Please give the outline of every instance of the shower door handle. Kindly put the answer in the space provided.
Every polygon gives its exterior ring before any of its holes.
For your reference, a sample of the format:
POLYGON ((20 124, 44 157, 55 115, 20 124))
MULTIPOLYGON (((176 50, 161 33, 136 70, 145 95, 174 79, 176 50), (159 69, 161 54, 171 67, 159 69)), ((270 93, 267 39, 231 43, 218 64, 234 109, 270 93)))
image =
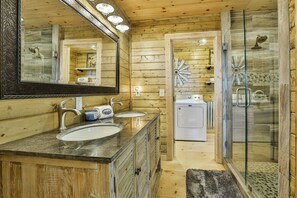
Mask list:
POLYGON ((239 91, 242 90, 246 90, 246 89, 245 87, 241 87, 237 89, 236 92, 236 106, 244 108, 242 107, 249 107, 251 102, 251 90, 249 87, 247 90, 247 96, 248 94, 247 101, 247 106, 244 100, 244 104, 242 106, 239 102, 239 91))

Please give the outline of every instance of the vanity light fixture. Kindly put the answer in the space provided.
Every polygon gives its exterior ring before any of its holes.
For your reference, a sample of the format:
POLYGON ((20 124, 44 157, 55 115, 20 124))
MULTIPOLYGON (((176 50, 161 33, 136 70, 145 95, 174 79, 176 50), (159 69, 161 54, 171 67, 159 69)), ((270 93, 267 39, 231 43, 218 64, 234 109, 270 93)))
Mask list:
POLYGON ((108 15, 108 19, 107 17, 108 21, 109 21, 116 25, 122 22, 123 22, 123 18, 119 16, 115 15, 110 15, 109 17, 108 15))
POLYGON ((120 24, 116 26, 116 30, 117 29, 121 32, 123 33, 128 30, 129 30, 129 26, 121 24, 120 24))
POLYGON ((112 26, 113 26, 122 33, 123 33, 130 29, 129 24, 128 26, 129 22, 125 17, 125 16, 119 8, 115 3, 114 0, 86 0, 94 7, 103 15, 105 19, 109 21, 112 26))
POLYGON ((104 3, 100 3, 96 5, 96 9, 102 13, 103 15, 107 16, 109 14, 114 12, 114 10, 113 6, 109 5, 111 4, 104 3))

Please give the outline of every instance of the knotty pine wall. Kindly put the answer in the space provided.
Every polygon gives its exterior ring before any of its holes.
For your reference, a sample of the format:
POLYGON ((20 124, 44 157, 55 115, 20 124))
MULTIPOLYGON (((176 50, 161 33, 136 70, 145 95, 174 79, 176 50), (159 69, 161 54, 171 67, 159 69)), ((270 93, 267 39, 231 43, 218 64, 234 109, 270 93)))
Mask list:
POLYGON ((290 52, 291 61, 290 59, 291 75, 291 124, 290 151, 290 197, 296 197, 296 143, 296 97, 297 95, 296 88, 296 39, 295 14, 296 14, 295 5, 295 0, 290 0, 290 52))
POLYGON ((132 106, 134 110, 144 111, 150 114, 156 112, 160 112, 161 116, 161 149, 162 153, 166 153, 166 141, 167 136, 166 125, 166 104, 165 97, 159 97, 159 89, 165 89, 165 67, 164 34, 177 33, 196 32, 220 30, 220 18, 219 14, 210 14, 208 15, 200 15, 196 17, 182 17, 174 19, 145 21, 145 22, 134 24, 131 31, 132 35, 131 54, 132 74, 131 78, 132 106), (140 85, 141 91, 141 96, 137 97, 135 95, 135 87, 140 85))
MULTIPOLYGON (((58 116, 56 110, 56 105, 66 98, 59 97, 61 98, 51 98, 29 99, 7 100, 0 100, 0 144, 29 136, 58 128, 58 116)), ((117 33, 120 37, 120 94, 116 95, 116 99, 122 101, 124 105, 122 106, 115 106, 115 111, 124 110, 128 110, 130 106, 130 67, 129 44, 130 39, 128 34, 117 33)), ((83 97, 83 103, 86 108, 90 108, 96 105, 100 105, 107 104, 108 99, 112 96, 90 96, 86 97, 83 97)), ((90 11, 104 22, 111 29, 115 31, 113 27, 112 27, 90 6, 86 4, 86 0, 80 0, 90 11)), ((68 125, 71 121, 73 116, 70 112, 67 117, 68 125)), ((74 107, 74 102, 72 100, 66 107, 74 107)))
MULTIPOLYGON (((214 89, 214 84, 209 84, 211 85, 206 84, 210 79, 211 76, 214 76, 214 69, 207 69, 206 66, 210 63, 209 59, 210 47, 206 46, 199 46, 197 41, 174 41, 173 46, 174 58, 180 61, 185 60, 185 65, 190 66, 188 71, 192 73, 190 74, 188 83, 187 81, 182 85, 175 86, 174 91, 174 95, 188 95, 199 94, 203 95, 203 99, 207 102, 209 101, 213 101, 214 89)), ((214 42, 208 41, 212 44, 214 42)))

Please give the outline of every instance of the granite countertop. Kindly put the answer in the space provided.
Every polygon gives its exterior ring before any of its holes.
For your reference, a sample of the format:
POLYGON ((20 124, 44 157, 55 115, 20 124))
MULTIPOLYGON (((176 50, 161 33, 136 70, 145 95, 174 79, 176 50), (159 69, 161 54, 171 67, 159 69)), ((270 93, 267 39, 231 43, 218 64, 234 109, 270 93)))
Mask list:
POLYGON ((58 140, 56 137, 58 130, 43 133, 18 140, 0 145, 0 155, 19 155, 65 159, 91 161, 106 163, 113 161, 122 150, 135 138, 137 134, 154 120, 159 115, 157 114, 153 116, 149 115, 136 118, 112 118, 94 122, 87 122, 79 124, 80 125, 91 123, 104 122, 112 122, 124 125, 124 127, 122 131, 115 135, 101 139, 82 143, 68 143, 58 140))

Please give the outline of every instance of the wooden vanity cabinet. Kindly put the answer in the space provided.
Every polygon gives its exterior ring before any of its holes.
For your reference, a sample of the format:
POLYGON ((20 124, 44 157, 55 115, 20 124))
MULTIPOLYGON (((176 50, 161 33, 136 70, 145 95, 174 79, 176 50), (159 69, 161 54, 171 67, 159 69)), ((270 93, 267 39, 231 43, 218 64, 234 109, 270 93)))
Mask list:
POLYGON ((159 119, 156 119, 149 125, 148 130, 149 153, 150 173, 149 172, 150 181, 150 185, 151 197, 156 197, 159 185, 159 181, 161 172, 161 164, 160 145, 160 123, 159 119))
POLYGON ((160 176, 160 156, 159 125, 159 119, 157 118, 145 129, 140 132, 136 138, 134 145, 134 147, 131 145, 113 162, 112 167, 114 174, 114 192, 111 193, 114 197, 119 198, 133 197, 140 198, 144 198, 155 197, 158 189, 158 183, 160 176))
POLYGON ((67 197, 80 198, 84 197, 103 198, 155 198, 158 189, 160 176, 161 176, 160 165, 159 116, 150 125, 140 131, 134 139, 125 148, 118 156, 117 158, 110 163, 103 163, 88 161, 73 160, 15 155, 0 155, 0 197, 22 198, 43 197, 67 197))

